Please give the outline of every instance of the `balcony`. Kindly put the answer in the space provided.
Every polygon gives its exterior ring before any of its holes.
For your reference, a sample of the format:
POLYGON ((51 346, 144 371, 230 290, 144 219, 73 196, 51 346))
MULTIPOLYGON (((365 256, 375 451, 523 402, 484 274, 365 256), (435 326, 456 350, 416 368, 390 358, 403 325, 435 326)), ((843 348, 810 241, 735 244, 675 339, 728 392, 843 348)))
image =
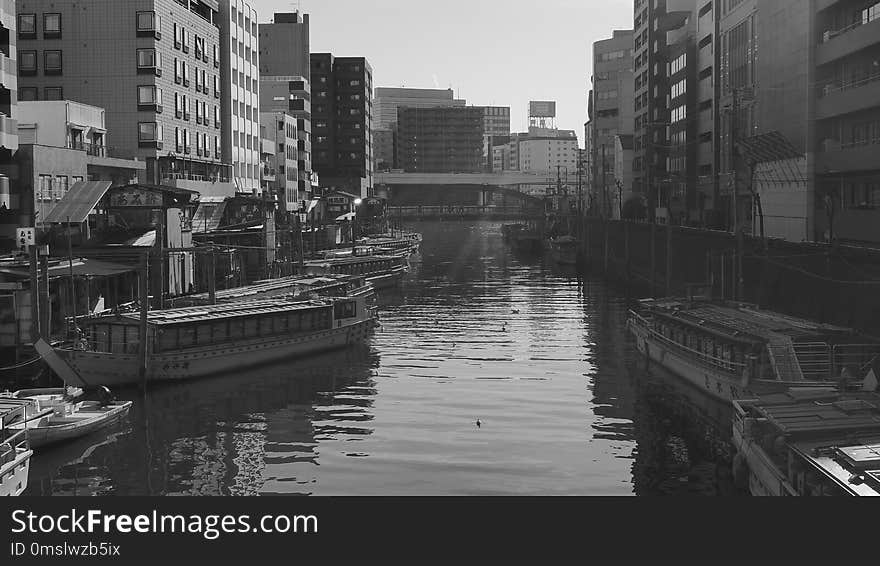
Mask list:
POLYGON ((816 109, 816 118, 820 120, 861 111, 875 107, 880 106, 880 73, 876 73, 862 80, 846 83, 839 83, 835 82, 826 84, 819 93, 816 109))
POLYGON ((817 163, 816 170, 818 174, 855 172, 880 169, 880 139, 874 139, 858 143, 840 144, 833 140, 826 141, 824 151, 819 152, 816 157, 817 163))
POLYGON ((18 129, 17 120, 8 117, 0 113, 0 147, 10 150, 17 150, 19 146, 18 135, 18 129))
POLYGON ((880 18, 874 20, 864 24, 861 21, 851 26, 835 31, 827 31, 823 33, 816 51, 816 62, 817 66, 825 65, 876 44, 880 43, 880 18))
POLYGON ((68 148, 81 151, 85 151, 87 155, 99 157, 115 157, 115 149, 101 144, 90 143, 79 141, 68 142, 68 148))

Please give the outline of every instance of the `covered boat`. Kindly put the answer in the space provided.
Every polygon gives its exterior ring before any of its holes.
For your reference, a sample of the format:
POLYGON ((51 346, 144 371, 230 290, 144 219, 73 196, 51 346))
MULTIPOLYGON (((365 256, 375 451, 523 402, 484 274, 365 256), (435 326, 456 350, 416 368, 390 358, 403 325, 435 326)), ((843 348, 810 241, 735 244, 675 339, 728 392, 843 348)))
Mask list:
POLYGON ((9 427, 10 423, 24 418, 25 407, 20 403, 5 402, 0 398, 0 497, 20 495, 27 488, 30 463, 33 452, 30 448, 27 431, 14 429, 9 427))

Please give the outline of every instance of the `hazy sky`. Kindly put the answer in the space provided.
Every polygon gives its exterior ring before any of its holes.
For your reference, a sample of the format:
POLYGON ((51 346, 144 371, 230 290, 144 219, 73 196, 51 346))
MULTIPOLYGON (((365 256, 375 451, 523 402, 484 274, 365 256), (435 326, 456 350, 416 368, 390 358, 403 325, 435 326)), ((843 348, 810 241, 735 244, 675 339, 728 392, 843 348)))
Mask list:
POLYGON ((331 52, 337 56, 365 56, 374 68, 374 86, 403 86, 415 88, 453 88, 459 98, 467 98, 468 104, 511 106, 511 129, 521 132, 527 126, 528 100, 557 100, 558 127, 576 130, 582 147, 593 42, 610 37, 614 29, 632 28, 632 0, 546 0, 531 2, 519 0, 284 0, 251 0, 263 22, 268 22, 275 11, 299 10, 310 15, 312 52, 331 52))

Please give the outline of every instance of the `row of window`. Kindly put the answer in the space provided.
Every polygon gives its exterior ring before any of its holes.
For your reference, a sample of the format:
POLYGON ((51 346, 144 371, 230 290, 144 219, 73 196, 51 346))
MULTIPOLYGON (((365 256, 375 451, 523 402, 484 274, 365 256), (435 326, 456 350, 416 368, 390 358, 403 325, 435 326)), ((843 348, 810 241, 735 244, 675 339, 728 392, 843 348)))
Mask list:
POLYGON ((687 79, 682 80, 674 85, 671 90, 671 98, 674 99, 685 94, 687 91, 687 79))
MULTIPOLYGON (((39 95, 39 89, 36 87, 20 87, 18 93, 19 101, 33 101, 40 100, 39 95)), ((63 88, 59 86, 50 87, 44 87, 44 96, 42 100, 49 101, 53 101, 64 100, 63 92, 63 88)))
POLYGON ((670 75, 673 75, 679 72, 685 68, 687 64, 687 53, 681 55, 670 64, 670 75))
MULTIPOLYGON (((38 74, 38 52, 35 50, 23 50, 18 52, 18 71, 20 75, 30 76, 38 74)), ((63 70, 62 65, 62 50, 45 50, 43 53, 43 66, 44 74, 49 75, 61 75, 63 70)))
MULTIPOLYGON (((42 18, 43 22, 43 39, 58 39, 62 37, 62 17, 60 13, 44 13, 42 18)), ((28 14, 18 14, 18 39, 37 39, 37 14, 32 13, 28 14)))
MULTIPOLYGON (((188 129, 175 127, 175 151, 179 153, 186 154, 193 153, 193 141, 195 146, 195 155, 199 157, 212 157, 211 151, 211 147, 208 142, 209 138, 208 134, 196 132, 191 133, 188 129)), ((218 136, 213 136, 213 149, 215 158, 221 158, 221 142, 218 136)))

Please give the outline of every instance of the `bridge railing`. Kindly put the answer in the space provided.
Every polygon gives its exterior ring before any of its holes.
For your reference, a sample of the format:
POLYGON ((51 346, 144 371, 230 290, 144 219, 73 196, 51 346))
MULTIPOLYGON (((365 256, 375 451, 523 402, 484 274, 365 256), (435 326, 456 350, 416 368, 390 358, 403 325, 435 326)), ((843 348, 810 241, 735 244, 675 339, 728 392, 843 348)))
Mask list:
POLYGON ((400 217, 469 217, 488 217, 531 216, 543 214, 543 210, 534 207, 524 206, 458 206, 454 205, 428 206, 392 206, 388 208, 389 215, 400 217))

